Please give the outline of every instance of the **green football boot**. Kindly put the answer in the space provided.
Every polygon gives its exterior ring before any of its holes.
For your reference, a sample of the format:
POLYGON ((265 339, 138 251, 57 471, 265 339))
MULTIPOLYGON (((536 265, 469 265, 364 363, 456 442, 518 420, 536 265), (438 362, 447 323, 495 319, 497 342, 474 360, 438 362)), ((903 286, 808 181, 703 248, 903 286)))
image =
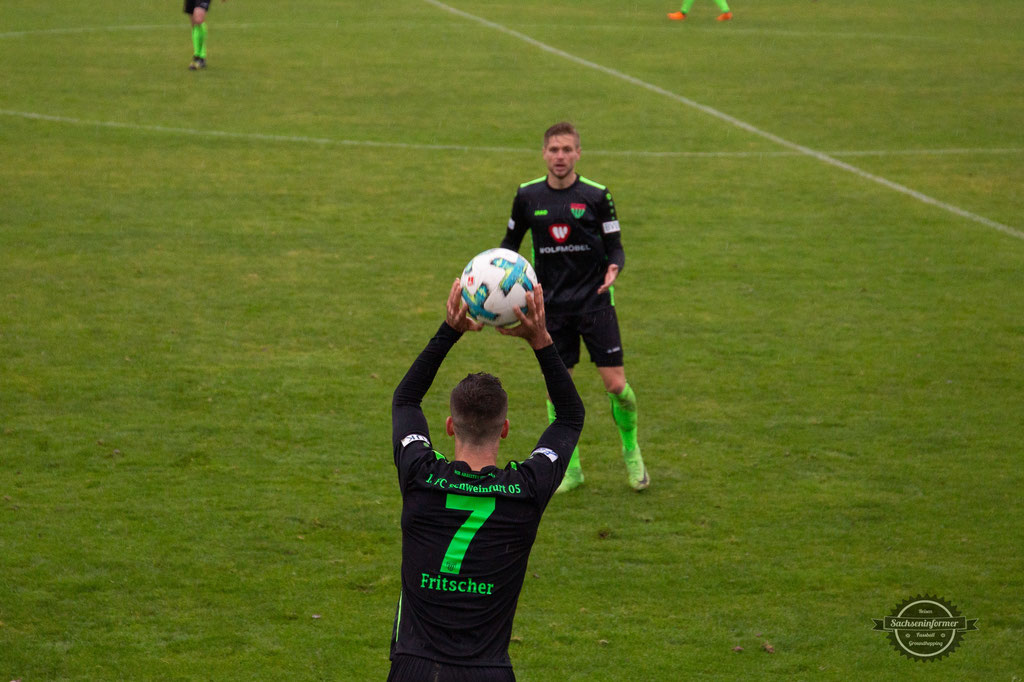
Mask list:
POLYGON ((556 490, 556 494, 568 492, 582 485, 584 481, 584 476, 580 467, 570 467, 567 470, 560 484, 556 490))
POLYGON ((650 483, 650 478, 647 470, 642 458, 640 447, 634 449, 629 451, 623 451, 623 458, 626 465, 629 484, 632 488, 638 492, 642 491, 648 488, 650 483))

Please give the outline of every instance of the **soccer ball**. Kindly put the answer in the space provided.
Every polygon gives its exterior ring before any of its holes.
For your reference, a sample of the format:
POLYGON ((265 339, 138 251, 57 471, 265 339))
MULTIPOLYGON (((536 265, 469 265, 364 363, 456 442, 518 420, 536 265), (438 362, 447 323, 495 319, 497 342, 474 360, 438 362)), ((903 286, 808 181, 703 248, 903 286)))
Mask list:
POLYGON ((535 273, 529 262, 518 253, 505 248, 495 248, 483 252, 474 257, 465 268, 461 276, 462 298, 468 306, 468 316, 478 322, 494 326, 511 326, 519 322, 514 311, 517 307, 523 312, 527 312, 526 295, 538 283, 535 273))

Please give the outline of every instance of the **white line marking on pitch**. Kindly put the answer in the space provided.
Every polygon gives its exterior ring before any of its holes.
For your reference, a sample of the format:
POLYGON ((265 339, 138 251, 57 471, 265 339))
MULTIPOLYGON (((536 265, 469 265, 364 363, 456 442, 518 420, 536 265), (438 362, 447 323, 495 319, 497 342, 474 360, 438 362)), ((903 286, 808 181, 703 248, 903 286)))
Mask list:
MULTIPOLYGON (((131 25, 92 27, 79 27, 25 30, 21 31, 13 31, 0 33, 0 39, 9 38, 15 38, 39 35, 54 35, 125 31, 170 30, 180 30, 184 27, 188 31, 187 18, 185 23, 170 25, 131 25)), ((245 29, 268 26, 270 24, 246 23, 239 24, 223 23, 218 23, 218 30, 225 29, 245 29)))
POLYGON ((14 31, 0 33, 0 38, 5 38, 22 37, 34 35, 49 35, 72 34, 115 31, 137 31, 175 28, 180 29, 183 24, 175 24, 173 27, 169 25, 138 25, 118 26, 96 27, 84 27, 41 29, 14 31))
MULTIPOLYGON (((1008 37, 998 38, 986 37, 980 38, 962 37, 929 36, 899 33, 866 33, 807 31, 761 28, 741 28, 731 25, 726 28, 718 26, 701 26, 691 25, 684 29, 687 33, 698 32, 725 39, 741 36, 758 36, 792 38, 823 38, 831 40, 865 40, 899 42, 906 41, 965 44, 969 43, 988 44, 995 42, 1004 42, 1014 46, 1022 42, 1008 37)), ((574 27, 580 30, 596 30, 622 33, 622 25, 592 24, 579 24, 574 27)), ((660 26, 645 26, 645 30, 668 31, 677 31, 681 30, 677 23, 660 21, 660 26)), ((551 25, 527 24, 533 27, 550 29, 551 25)))
MULTIPOLYGON (((730 38, 743 35, 774 36, 789 38, 817 38, 859 40, 916 41, 948 43, 952 39, 940 36, 926 36, 902 33, 871 33, 823 32, 760 28, 742 28, 731 26, 726 30, 713 27, 688 26, 685 31, 705 33, 724 38, 730 38)), ((180 30, 183 24, 163 25, 122 25, 36 29, 0 32, 0 39, 24 37, 38 35, 52 35, 126 31, 165 30, 180 30)), ((218 22, 218 29, 277 28, 278 24, 218 22)), ((289 28, 339 29, 342 25, 339 20, 333 24, 315 23, 301 24, 288 24, 289 28)), ((580 24, 577 28, 596 31, 621 31, 621 26, 604 24, 580 24)), ((954 40, 959 44, 972 43, 990 44, 1001 39, 992 37, 976 38, 958 36, 954 40)), ((402 28, 417 30, 422 28, 422 22, 407 21, 396 25, 402 28)), ((666 23, 653 29, 661 31, 679 30, 677 26, 671 26, 666 23)), ((1003 42, 1014 44, 1019 42, 1004 37, 1003 42)), ((347 21, 345 27, 357 25, 347 21)), ((528 26, 540 26, 535 23, 528 26)))
MULTIPOLYGON (((375 141, 258 133, 250 133, 164 126, 84 119, 28 112, 0 109, 0 115, 28 119, 68 124, 197 136, 307 144, 409 149, 413 150, 537 154, 540 149, 494 146, 483 146, 375 141)), ((638 150, 605 150, 586 148, 587 156, 613 156, 651 158, 762 158, 799 157, 805 155, 795 151, 660 151, 638 150)), ((884 156, 1024 154, 1024 148, 947 148, 949 149, 865 150, 831 151, 827 153, 832 156, 884 156)))
MULTIPOLYGON (((804 153, 796 151, 713 151, 709 152, 689 151, 653 151, 631 150, 594 150, 587 147, 586 152, 588 156, 603 155, 655 157, 736 158, 777 157, 802 157, 804 153)), ((824 152, 831 156, 871 157, 903 156, 960 155, 990 154, 995 155, 1008 155, 1024 153, 1024 148, 947 148, 943 149, 864 150, 841 150, 824 152)))
POLYGON ((69 117, 0 109, 0 115, 67 124, 96 126, 117 129, 133 130, 235 139, 242 139, 281 142, 293 142, 324 145, 416 149, 454 151, 472 151, 517 153, 531 151, 539 154, 539 150, 529 150, 505 147, 475 147, 459 145, 389 142, 324 138, 318 137, 191 129, 187 128, 82 119, 69 117))
POLYGON ((1024 241, 1024 232, 945 202, 842 161, 832 156, 778 136, 716 109, 622 72, 582 58, 549 45, 505 26, 452 7, 436 0, 423 0, 439 9, 490 28, 520 40, 549 53, 593 70, 598 71, 668 98, 800 154, 810 157, 915 199, 922 203, 936 207, 963 218, 986 226, 1024 241))

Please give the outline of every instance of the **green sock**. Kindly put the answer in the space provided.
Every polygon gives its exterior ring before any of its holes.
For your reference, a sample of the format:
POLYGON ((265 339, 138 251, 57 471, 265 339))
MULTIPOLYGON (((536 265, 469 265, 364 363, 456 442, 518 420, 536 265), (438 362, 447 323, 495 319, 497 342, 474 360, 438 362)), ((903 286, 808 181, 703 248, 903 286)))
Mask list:
POLYGON ((581 472, 581 466, 579 454, 579 449, 578 444, 574 449, 568 465, 567 466, 567 470, 573 470, 581 472))
POLYGON ((206 48, 205 41, 207 33, 207 27, 205 23, 192 26, 192 40, 194 48, 194 56, 206 59, 206 48))
MULTIPOLYGON (((579 449, 578 445, 574 449, 568 467, 570 469, 581 470, 581 466, 579 456, 579 449)), ((546 400, 549 423, 553 422, 556 417, 555 407, 551 401, 546 400)))
MULTIPOLYGON (((681 11, 685 14, 689 13, 695 0, 684 0, 682 4, 681 11)), ((726 0, 714 0, 716 4, 723 13, 730 11, 726 0)))
POLYGON ((624 451, 628 452, 637 449, 637 406, 636 397, 628 382, 621 394, 608 393, 610 399, 613 419, 619 431, 624 451))

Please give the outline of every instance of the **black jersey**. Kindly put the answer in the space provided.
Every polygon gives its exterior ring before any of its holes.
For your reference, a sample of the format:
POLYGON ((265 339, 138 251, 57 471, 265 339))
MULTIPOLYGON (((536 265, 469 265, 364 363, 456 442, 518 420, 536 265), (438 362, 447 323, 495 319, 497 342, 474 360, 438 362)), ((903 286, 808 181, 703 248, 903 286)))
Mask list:
POLYGON ((545 309, 548 314, 580 313, 612 305, 611 293, 597 294, 610 262, 623 268, 625 259, 615 207, 610 191, 606 187, 580 176, 568 189, 554 189, 546 181, 546 176, 521 185, 515 197, 507 232, 500 246, 517 251, 527 231, 532 232, 534 268, 544 289, 545 309))
POLYGON ((402 522, 402 589, 394 624, 390 655, 414 655, 443 663, 483 666, 511 666, 508 650, 513 619, 529 556, 544 509, 560 483, 583 426, 583 404, 562 361, 552 345, 535 352, 559 418, 547 427, 528 460, 473 472, 465 462, 450 461, 433 449, 427 423, 419 405, 445 356, 461 335, 444 323, 395 390, 392 408, 394 457, 403 499, 402 522))

